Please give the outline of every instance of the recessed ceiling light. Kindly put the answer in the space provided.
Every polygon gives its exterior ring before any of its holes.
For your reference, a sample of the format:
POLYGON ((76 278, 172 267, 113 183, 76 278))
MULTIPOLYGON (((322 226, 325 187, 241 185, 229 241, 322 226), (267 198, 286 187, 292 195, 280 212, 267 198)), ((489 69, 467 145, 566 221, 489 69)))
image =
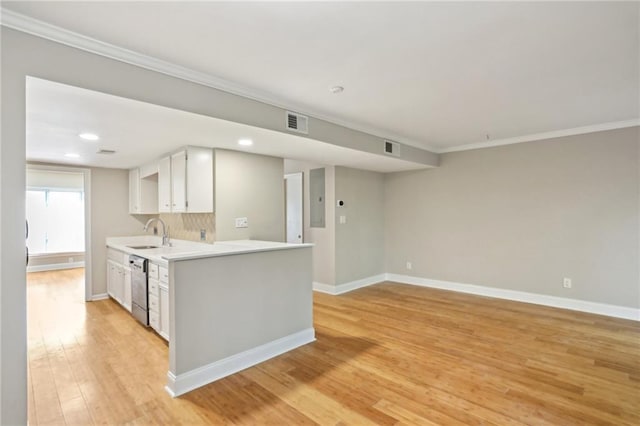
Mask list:
POLYGON ((329 88, 329 91, 334 94, 336 94, 340 93, 344 91, 344 87, 340 86, 333 86, 329 88))
POLYGON ((238 144, 244 146, 249 146, 253 145, 253 141, 250 139, 240 139, 239 141, 238 139, 238 144))
POLYGON ((79 154, 75 153, 68 153, 64 154, 65 157, 72 158, 79 158, 80 156, 79 154))
POLYGON ((91 133, 82 133, 78 135, 80 136, 79 137, 83 139, 92 141, 99 140, 99 136, 95 134, 91 133))

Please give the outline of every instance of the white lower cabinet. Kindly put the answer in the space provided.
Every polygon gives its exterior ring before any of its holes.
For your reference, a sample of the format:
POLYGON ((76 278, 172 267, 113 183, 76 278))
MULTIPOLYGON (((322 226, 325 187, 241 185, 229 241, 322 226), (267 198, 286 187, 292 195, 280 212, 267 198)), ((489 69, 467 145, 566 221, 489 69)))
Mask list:
POLYGON ((124 307, 130 312, 131 310, 131 270, 128 266, 128 255, 120 251, 108 248, 107 271, 107 291, 108 295, 124 307))
POLYGON ((108 262, 107 285, 107 289, 109 296, 117 301, 121 304, 123 303, 124 287, 124 275, 123 266, 113 261, 109 260, 108 262))
POLYGON ((132 290, 131 271, 130 267, 125 266, 123 269, 123 293, 122 304, 130 313, 132 310, 132 290))
POLYGON ((160 296, 159 300, 160 304, 160 329, 159 334, 165 338, 166 340, 170 340, 169 327, 169 297, 168 286, 160 285, 160 296))
POLYGON ((149 324, 158 334, 169 341, 168 284, 168 272, 167 268, 150 262, 149 269, 148 290, 149 324))
POLYGON ((158 280, 153 278, 149 275, 148 284, 148 302, 149 320, 149 324, 155 331, 159 332, 160 328, 160 322, 159 314, 160 316, 159 305, 159 284, 158 280))
MULTIPOLYGON (((168 268, 154 263, 148 262, 148 305, 149 325, 161 336, 168 341, 169 337, 169 300, 168 283, 169 279, 168 268)), ((109 248, 107 264, 107 289, 108 295, 119 303, 130 312, 132 311, 132 282, 131 269, 128 262, 128 254, 109 248)))

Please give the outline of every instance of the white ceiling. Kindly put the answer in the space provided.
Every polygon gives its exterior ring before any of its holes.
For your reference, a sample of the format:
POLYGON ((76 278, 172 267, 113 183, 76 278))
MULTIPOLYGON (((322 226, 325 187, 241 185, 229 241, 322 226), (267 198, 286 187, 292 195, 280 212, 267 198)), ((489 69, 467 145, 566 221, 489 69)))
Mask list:
POLYGON ((299 107, 306 112, 428 149, 444 151, 479 142, 509 140, 522 136, 638 119, 640 115, 639 40, 640 2, 313 2, 309 3, 229 2, 25 2, 3 2, 3 7, 109 43, 219 77, 261 98, 299 107), (334 85, 344 85, 346 91, 335 96, 326 89, 334 85))
POLYGON ((28 160, 101 167, 130 168, 150 161, 181 146, 190 145, 224 148, 330 165, 340 165, 383 172, 418 169, 426 166, 389 157, 365 153, 309 139, 186 112, 35 78, 29 77, 27 81, 27 127, 26 156, 28 160), (96 133, 101 138, 97 141, 87 141, 79 138, 79 134, 86 132, 96 133), (241 138, 253 139, 254 145, 247 148, 240 147, 237 142, 241 138), (96 154, 99 149, 116 150, 115 155, 96 154), (79 154, 80 158, 66 158, 67 153, 79 154))

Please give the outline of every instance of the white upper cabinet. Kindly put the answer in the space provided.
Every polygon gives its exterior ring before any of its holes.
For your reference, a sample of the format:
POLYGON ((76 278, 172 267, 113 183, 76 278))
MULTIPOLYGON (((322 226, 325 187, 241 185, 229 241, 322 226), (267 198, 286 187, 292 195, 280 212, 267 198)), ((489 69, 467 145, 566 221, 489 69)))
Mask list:
POLYGON ((196 213, 205 213, 214 211, 214 152, 211 148, 187 147, 186 184, 186 190, 187 212, 196 213))
POLYGON ((172 212, 187 212, 187 187, 186 189, 187 181, 187 151, 182 151, 171 155, 171 184, 172 206, 172 212))
POLYGON ((167 157, 159 160, 158 165, 158 212, 171 212, 171 157, 167 157))
POLYGON ((153 214, 158 212, 158 182, 157 165, 147 165, 129 170, 129 214, 153 214))
POLYGON ((158 164, 158 203, 160 212, 189 213, 205 213, 214 211, 213 150, 208 148, 188 147, 160 160, 158 164))

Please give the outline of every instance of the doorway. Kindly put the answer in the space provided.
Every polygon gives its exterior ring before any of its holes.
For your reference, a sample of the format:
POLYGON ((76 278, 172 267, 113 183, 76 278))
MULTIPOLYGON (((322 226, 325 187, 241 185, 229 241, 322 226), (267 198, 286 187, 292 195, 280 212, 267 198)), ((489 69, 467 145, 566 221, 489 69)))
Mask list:
POLYGON ((304 230, 303 213, 303 172, 298 172, 285 175, 285 189, 286 211, 286 243, 302 244, 304 240, 303 228, 304 230))
POLYGON ((83 293, 78 298, 87 302, 92 299, 91 265, 90 177, 90 169, 49 165, 38 165, 28 164, 26 168, 26 214, 28 229, 27 239, 28 259, 27 272, 35 272, 84 268, 83 293))

